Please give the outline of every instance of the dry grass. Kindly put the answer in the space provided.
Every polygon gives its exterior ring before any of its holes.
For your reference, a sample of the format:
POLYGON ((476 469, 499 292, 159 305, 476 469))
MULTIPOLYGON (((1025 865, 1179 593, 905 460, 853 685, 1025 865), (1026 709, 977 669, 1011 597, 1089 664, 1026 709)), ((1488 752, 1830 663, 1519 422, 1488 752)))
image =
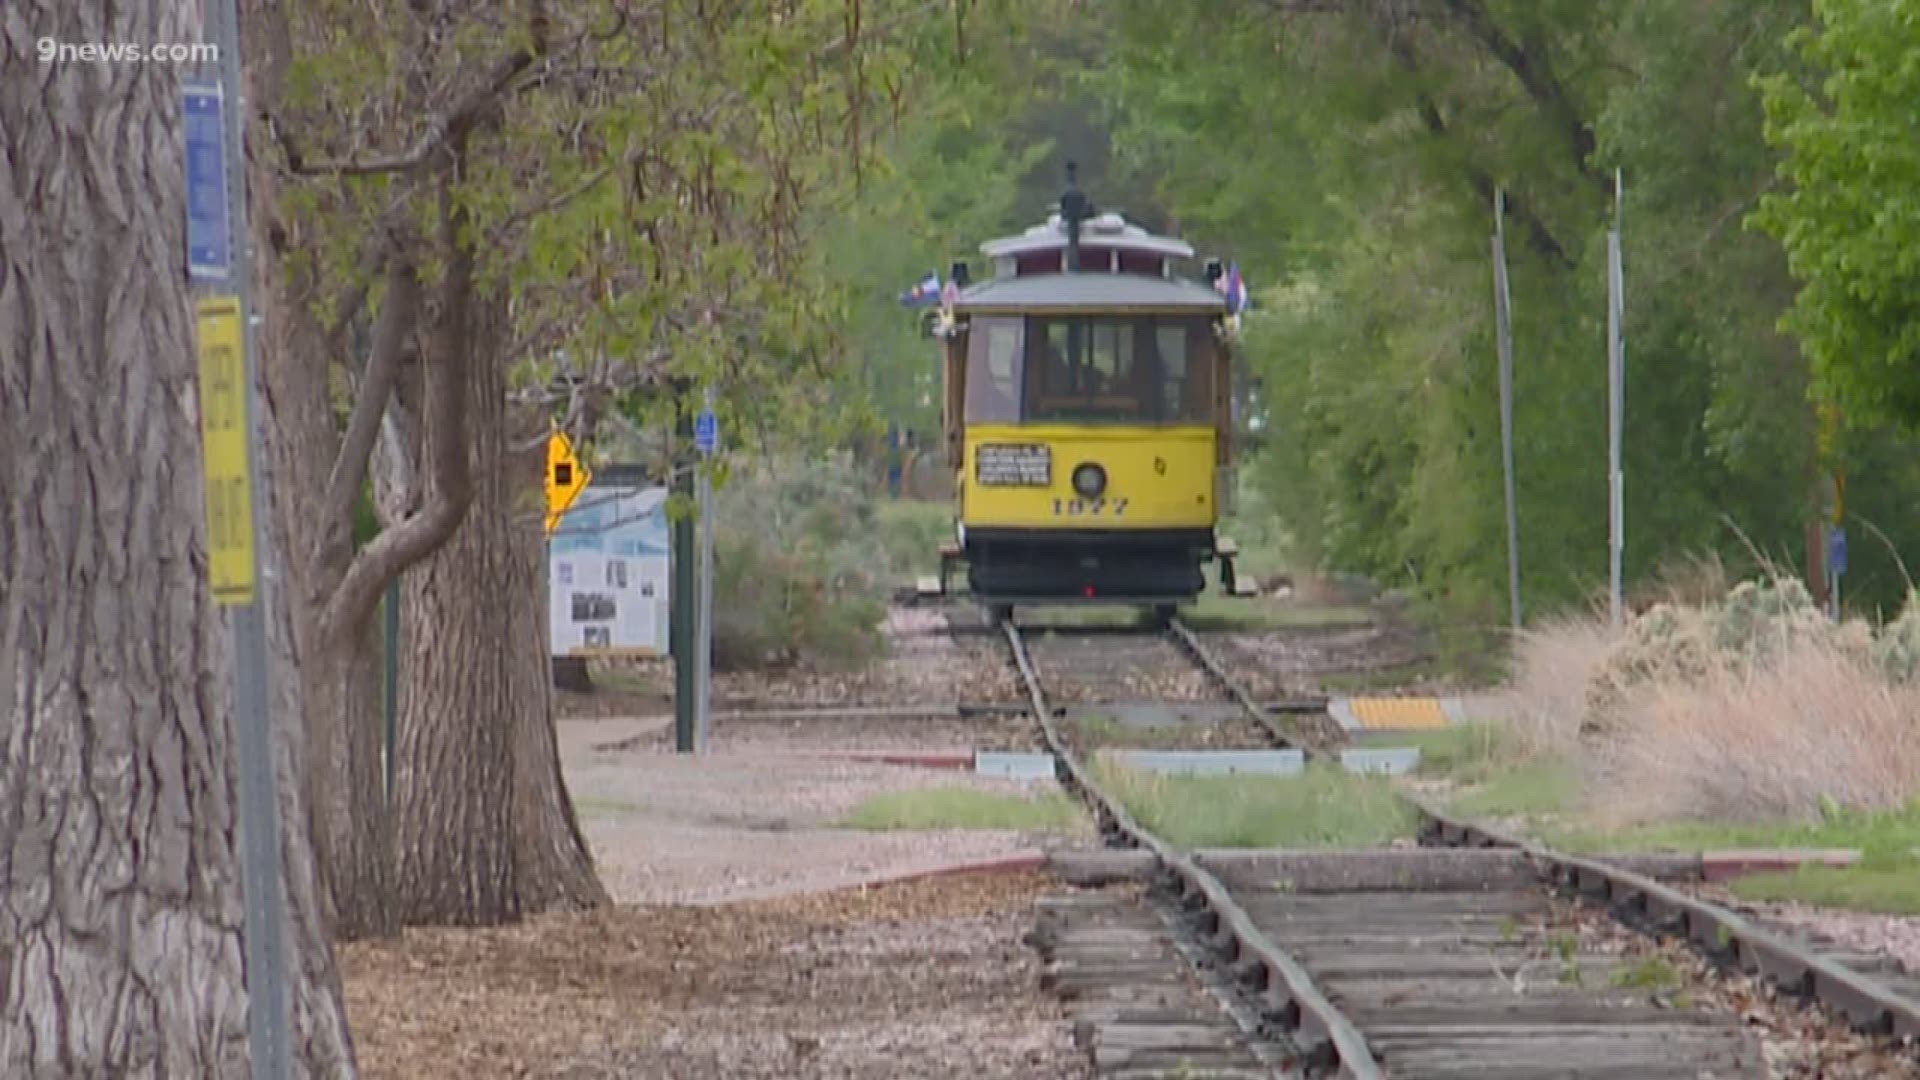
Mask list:
POLYGON ((1871 810, 1899 808, 1920 788, 1920 688, 1889 686, 1871 663, 1852 651, 1817 639, 1794 641, 1769 664, 1748 670, 1726 663, 1715 664, 1698 682, 1653 681, 1631 691, 1593 761, 1589 793, 1597 811, 1619 823, 1675 818, 1732 820, 1811 819, 1838 808, 1871 810))
POLYGON ((1586 710, 1588 688, 1604 666, 1616 636, 1602 619, 1588 616, 1553 620, 1536 630, 1523 632, 1516 642, 1513 679, 1517 708, 1511 720, 1513 738, 1507 743, 1523 757, 1570 755, 1578 749, 1580 724, 1586 710))
MULTIPOLYGON (((1842 809, 1868 811, 1903 807, 1920 788, 1920 686, 1890 682, 1866 625, 1833 627, 1810 608, 1771 609, 1747 587, 1719 608, 1699 607, 1699 592, 1719 576, 1717 566, 1702 565, 1666 585, 1662 598, 1622 635, 1612 634, 1603 616, 1567 619, 1524 635, 1516 648, 1514 685, 1518 701, 1509 746, 1519 759, 1577 761, 1581 799, 1598 824, 1621 826, 1661 820, 1814 821, 1842 809)), ((1786 596, 1790 587, 1776 581, 1773 596, 1786 596)))

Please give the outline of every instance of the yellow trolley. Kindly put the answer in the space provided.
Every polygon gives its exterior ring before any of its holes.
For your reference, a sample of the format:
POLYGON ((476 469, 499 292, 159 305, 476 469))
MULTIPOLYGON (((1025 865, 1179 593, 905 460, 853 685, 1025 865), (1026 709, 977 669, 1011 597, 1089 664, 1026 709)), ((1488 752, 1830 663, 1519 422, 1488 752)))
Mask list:
MULTIPOLYGON (((1174 260, 1193 257, 1192 247, 1177 239, 1151 234, 1112 213, 1096 214, 1073 182, 1047 223, 981 246, 995 271, 992 279, 970 285, 965 263, 958 263, 934 333, 944 339, 944 425, 948 463, 956 470, 957 536, 942 551, 942 573, 922 589, 944 593, 963 564, 969 591, 1003 619, 1015 604, 1086 602, 1150 606, 1163 618, 1204 590, 1203 564, 1219 561, 1222 590, 1237 595, 1231 542, 1215 532, 1232 490, 1232 339, 1238 327, 1221 289, 1173 274, 1174 260)), ((1220 280, 1219 263, 1208 261, 1207 282, 1220 280)))

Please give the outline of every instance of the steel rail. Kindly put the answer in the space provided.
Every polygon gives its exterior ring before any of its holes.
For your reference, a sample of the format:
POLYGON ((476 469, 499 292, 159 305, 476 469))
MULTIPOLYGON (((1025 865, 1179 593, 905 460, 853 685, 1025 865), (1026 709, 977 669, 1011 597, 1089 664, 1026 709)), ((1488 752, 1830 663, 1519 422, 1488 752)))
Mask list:
MULTIPOLYGON (((1283 748, 1299 749, 1311 761, 1328 756, 1337 738, 1310 737, 1289 729, 1271 712, 1261 706, 1247 689, 1231 677, 1219 660, 1207 649, 1194 631, 1176 617, 1168 622, 1167 629, 1174 639, 1231 698, 1283 748)), ((1325 703, 1323 699, 1316 709, 1298 707, 1298 702, 1289 712, 1308 716, 1325 714, 1325 703)))
POLYGON ((1018 628, 1009 620, 1002 625, 1043 737, 1065 775, 1062 781, 1090 804, 1102 824, 1129 846, 1147 848, 1180 886, 1182 905, 1197 912, 1210 927, 1210 944, 1227 956, 1236 973, 1249 979, 1263 975, 1264 992, 1278 1003, 1278 1014, 1307 1063, 1351 1080, 1374 1080, 1386 1076, 1361 1033, 1321 992, 1303 967, 1269 940, 1216 877, 1167 842, 1141 826, 1118 800, 1102 788, 1072 751, 1054 723, 1037 673, 1018 628))
MULTIPOLYGON (((1419 797, 1401 792, 1423 818, 1423 842, 1439 846, 1470 848, 1510 848, 1520 850, 1543 878, 1606 904, 1616 917, 1649 930, 1684 937, 1700 951, 1768 979, 1787 992, 1831 1006, 1861 1033, 1904 1039, 1920 1039, 1920 1004, 1875 978, 1847 968, 1711 902, 1691 897, 1646 875, 1606 861, 1566 855, 1497 828, 1444 813, 1419 797)), ((1188 627, 1174 619, 1168 629, 1221 686, 1283 746, 1298 746, 1301 740, 1281 728, 1224 669, 1188 627)), ((1308 748, 1309 757, 1325 747, 1308 748)))
POLYGON ((1920 1035, 1920 1005, 1875 978, 1847 968, 1711 902, 1695 898, 1643 874, 1596 859, 1561 854, 1530 841, 1443 812, 1413 795, 1402 795, 1416 807, 1426 823, 1422 840, 1433 846, 1518 849, 1545 878, 1606 904, 1615 916, 1658 932, 1680 936, 1709 956, 1730 962, 1744 972, 1764 977, 1791 994, 1825 1004, 1847 1017, 1850 1024, 1862 1033, 1910 1040, 1920 1035))

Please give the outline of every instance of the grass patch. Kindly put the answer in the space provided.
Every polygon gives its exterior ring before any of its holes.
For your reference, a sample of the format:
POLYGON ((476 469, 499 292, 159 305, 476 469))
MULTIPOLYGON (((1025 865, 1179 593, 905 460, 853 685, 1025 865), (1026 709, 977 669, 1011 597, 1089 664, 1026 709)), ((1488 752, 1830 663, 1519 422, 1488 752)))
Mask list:
POLYGON ((1655 955, 1645 957, 1616 971, 1611 980, 1614 986, 1633 990, 1662 991, 1677 989, 1682 983, 1680 971, 1665 957, 1655 955))
POLYGON ((1417 835, 1417 815, 1396 793, 1388 778, 1355 775, 1331 766, 1311 766, 1299 777, 1234 775, 1213 777, 1165 776, 1136 771, 1103 759, 1094 766, 1102 784, 1126 805, 1142 825, 1178 846, 1223 848, 1375 846, 1417 835))
POLYGON ((1690 851, 1735 848, 1778 847, 1859 849, 1865 863, 1889 863, 1910 859, 1920 846, 1920 799, 1899 810, 1878 812, 1849 811, 1833 808, 1818 822, 1731 823, 1693 820, 1648 823, 1611 831, 1563 829, 1555 841, 1572 850, 1591 852, 1690 851))
POLYGON ((1470 817, 1485 818, 1554 815, 1568 810, 1577 791, 1577 775, 1571 765, 1556 759, 1545 758, 1528 761, 1488 773, 1478 783, 1459 794, 1449 803, 1452 809, 1470 817))
POLYGON ((1470 722, 1433 730, 1361 732, 1357 741, 1361 745, 1418 748, 1421 756, 1415 775, 1467 784, 1482 782, 1511 763, 1505 729, 1498 725, 1484 722, 1470 722))
POLYGON ((1899 810, 1868 813, 1832 808, 1817 822, 1723 822, 1688 820, 1648 823, 1615 830, 1557 827, 1545 829, 1550 844, 1568 851, 1599 854, 1624 852, 1693 851, 1747 848, 1848 848, 1862 851, 1862 861, 1850 867, 1807 866, 1788 871, 1743 876, 1729 885, 1735 895, 1751 901, 1781 901, 1898 915, 1920 915, 1920 823, 1920 800, 1899 810))
POLYGON ((1035 796, 999 794, 964 788, 930 788, 872 796, 855 807, 839 822, 844 827, 867 830, 989 829, 1019 831, 1068 830, 1083 821, 1079 807, 1064 793, 1054 789, 1035 796))
POLYGON ((1808 866, 1791 871, 1758 874, 1739 878, 1730 883, 1732 893, 1749 901, 1789 901, 1821 906, 1894 915, 1920 915, 1920 860, 1910 857, 1843 868, 1808 866))

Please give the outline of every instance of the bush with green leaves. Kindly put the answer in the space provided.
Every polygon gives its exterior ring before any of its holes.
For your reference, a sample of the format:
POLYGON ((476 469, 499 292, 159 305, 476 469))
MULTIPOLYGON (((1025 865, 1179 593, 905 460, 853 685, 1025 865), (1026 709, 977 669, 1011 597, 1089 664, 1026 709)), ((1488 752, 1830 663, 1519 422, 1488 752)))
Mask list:
POLYGON ((854 665, 873 657, 882 646, 878 627, 885 614, 886 583, 873 547, 877 524, 874 501, 856 471, 842 463, 787 461, 731 478, 716 495, 714 634, 714 664, 721 669, 797 663, 819 666, 854 665))

